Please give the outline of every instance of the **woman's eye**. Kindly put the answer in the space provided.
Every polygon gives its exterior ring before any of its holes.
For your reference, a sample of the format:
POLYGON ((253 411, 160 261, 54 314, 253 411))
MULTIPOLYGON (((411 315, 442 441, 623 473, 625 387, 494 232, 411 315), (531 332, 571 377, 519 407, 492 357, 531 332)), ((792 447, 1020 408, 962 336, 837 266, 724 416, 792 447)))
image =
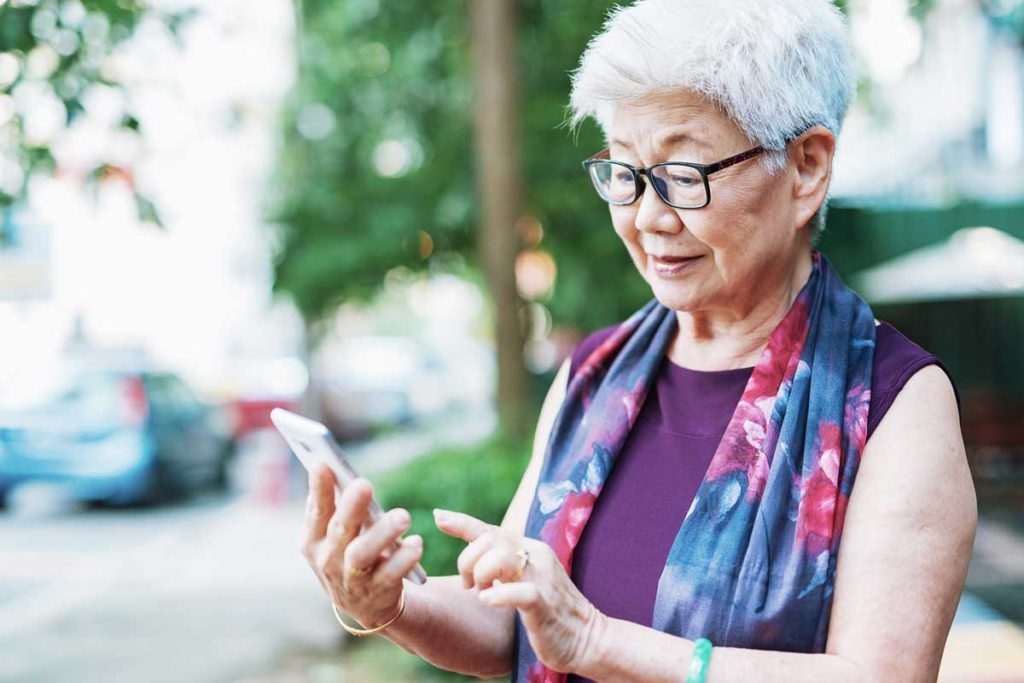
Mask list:
POLYGON ((674 184, 684 187, 690 187, 699 181, 692 176, 686 175, 672 175, 671 178, 674 184))
POLYGON ((625 171, 620 171, 615 173, 614 178, 616 182, 623 183, 631 183, 633 180, 631 172, 625 171))

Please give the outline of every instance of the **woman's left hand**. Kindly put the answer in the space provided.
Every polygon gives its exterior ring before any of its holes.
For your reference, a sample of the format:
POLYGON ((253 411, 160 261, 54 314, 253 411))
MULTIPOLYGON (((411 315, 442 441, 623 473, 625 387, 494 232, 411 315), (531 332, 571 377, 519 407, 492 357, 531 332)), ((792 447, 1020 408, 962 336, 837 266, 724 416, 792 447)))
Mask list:
POLYGON ((543 542, 518 535, 465 514, 446 510, 435 510, 435 522, 440 530, 468 542, 458 559, 458 569, 466 589, 479 589, 479 599, 487 605, 517 608, 528 634, 530 643, 539 660, 557 672, 578 671, 603 626, 604 617, 576 587, 549 546, 543 542), (525 565, 520 550, 528 553, 525 565))

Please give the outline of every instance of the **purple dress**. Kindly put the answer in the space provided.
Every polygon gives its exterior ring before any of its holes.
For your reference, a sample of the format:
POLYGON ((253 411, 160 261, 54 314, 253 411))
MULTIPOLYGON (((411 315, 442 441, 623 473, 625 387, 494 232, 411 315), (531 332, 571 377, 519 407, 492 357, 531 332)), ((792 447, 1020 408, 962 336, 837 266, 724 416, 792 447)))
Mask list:
MULTIPOLYGON (((654 390, 648 396, 606 482, 574 552, 572 579, 584 595, 605 615, 646 625, 652 624, 657 587, 672 544, 751 375, 754 367, 717 371, 698 371, 680 367, 666 357, 659 368, 654 390)), ((934 363, 950 374, 942 362, 884 322, 877 327, 867 434, 871 435, 906 381, 920 368, 934 363)), ((581 342, 571 359, 571 376, 583 359, 614 331, 614 326, 596 332, 581 342)), ((570 674, 567 681, 578 683, 589 680, 570 674)))

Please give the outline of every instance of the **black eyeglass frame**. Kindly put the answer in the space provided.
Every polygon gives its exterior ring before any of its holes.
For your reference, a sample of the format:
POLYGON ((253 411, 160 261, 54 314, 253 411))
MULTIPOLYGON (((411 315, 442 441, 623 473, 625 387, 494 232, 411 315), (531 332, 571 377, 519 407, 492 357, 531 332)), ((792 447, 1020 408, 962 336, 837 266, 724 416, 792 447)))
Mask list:
POLYGON ((663 162, 647 167, 636 167, 626 163, 609 159, 610 150, 605 148, 583 161, 582 164, 601 198, 612 205, 621 206, 631 205, 639 199, 647 185, 652 185, 659 198, 669 206, 680 209, 700 209, 710 204, 711 196, 709 175, 755 157, 767 151, 764 147, 760 145, 712 164, 673 161, 663 162), (697 206, 682 206, 672 203, 658 188, 658 184, 651 175, 651 171, 662 166, 687 166, 698 171, 704 184, 706 198, 704 204, 697 206), (618 165, 628 169, 633 173, 635 188, 634 196, 627 201, 615 201, 605 198, 589 168, 599 162, 618 165), (645 184, 641 182, 641 176, 647 176, 648 180, 645 184))

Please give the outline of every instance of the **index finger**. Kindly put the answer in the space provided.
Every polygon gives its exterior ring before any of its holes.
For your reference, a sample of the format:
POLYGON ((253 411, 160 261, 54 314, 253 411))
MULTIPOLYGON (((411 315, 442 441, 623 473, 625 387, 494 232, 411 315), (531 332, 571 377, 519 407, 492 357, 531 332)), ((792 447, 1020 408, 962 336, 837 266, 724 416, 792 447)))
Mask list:
POLYGON ((438 508, 434 510, 435 523, 439 529, 445 533, 456 537, 468 542, 471 542, 490 529, 492 525, 467 514, 438 508))

